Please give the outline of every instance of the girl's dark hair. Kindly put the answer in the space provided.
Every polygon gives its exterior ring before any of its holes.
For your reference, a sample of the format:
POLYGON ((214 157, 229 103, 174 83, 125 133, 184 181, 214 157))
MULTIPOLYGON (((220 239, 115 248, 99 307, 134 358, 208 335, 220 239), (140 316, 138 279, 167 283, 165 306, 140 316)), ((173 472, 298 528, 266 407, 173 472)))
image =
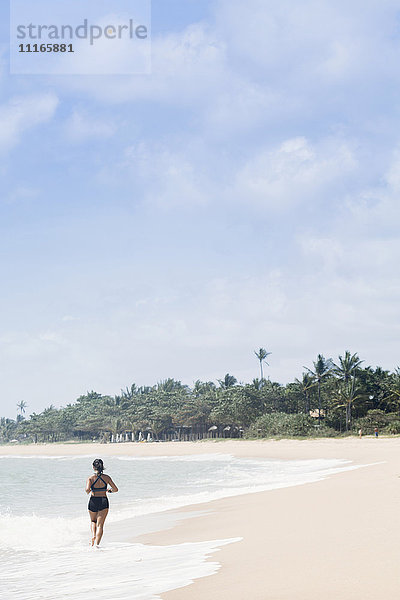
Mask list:
POLYGON ((93 467, 100 475, 104 470, 104 465, 102 459, 95 459, 93 462, 93 467))

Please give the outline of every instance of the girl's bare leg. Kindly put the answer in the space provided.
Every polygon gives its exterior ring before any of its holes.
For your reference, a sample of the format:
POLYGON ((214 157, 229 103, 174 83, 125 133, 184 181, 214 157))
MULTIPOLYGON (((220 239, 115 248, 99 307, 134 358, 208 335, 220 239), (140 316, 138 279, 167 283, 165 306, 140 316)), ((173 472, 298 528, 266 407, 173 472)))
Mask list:
POLYGON ((104 523, 108 513, 109 509, 108 508, 102 510, 97 513, 96 533, 95 542, 96 540, 96 545, 99 546, 101 540, 103 535, 103 529, 104 523))
POLYGON ((91 545, 94 546, 96 538, 97 530, 97 519, 98 513, 96 512, 89 511, 89 513, 91 521, 91 532, 92 536, 91 541, 91 545))

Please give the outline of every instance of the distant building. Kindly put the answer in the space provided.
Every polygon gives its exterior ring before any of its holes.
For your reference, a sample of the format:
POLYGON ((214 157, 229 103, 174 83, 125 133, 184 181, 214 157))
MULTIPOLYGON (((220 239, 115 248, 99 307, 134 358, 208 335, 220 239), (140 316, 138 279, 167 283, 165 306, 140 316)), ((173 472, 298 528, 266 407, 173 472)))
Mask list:
MULTIPOLYGON (((315 418, 319 418, 319 413, 318 409, 314 410, 310 410, 309 413, 310 417, 315 418)), ((321 417, 325 417, 326 415, 326 411, 323 409, 321 409, 320 414, 321 417)))

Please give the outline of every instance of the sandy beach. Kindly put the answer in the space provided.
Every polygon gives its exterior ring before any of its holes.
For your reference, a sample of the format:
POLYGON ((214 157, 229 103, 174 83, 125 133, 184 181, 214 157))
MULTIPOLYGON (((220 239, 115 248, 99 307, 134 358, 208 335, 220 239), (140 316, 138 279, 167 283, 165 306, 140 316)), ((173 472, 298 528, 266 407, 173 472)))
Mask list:
POLYGON ((99 455, 166 456, 210 453, 230 454, 240 457, 254 457, 274 459, 304 459, 323 458, 346 459, 359 468, 336 474, 316 483, 223 499, 182 509, 192 512, 199 511, 200 516, 181 521, 171 528, 138 537, 132 531, 132 537, 141 542, 162 545, 242 537, 242 541, 226 545, 209 559, 222 565, 217 574, 197 580, 190 586, 166 593, 162 596, 164 600, 196 600, 204 597, 234 600, 295 600, 332 599, 354 600, 374 598, 397 599, 400 591, 400 577, 398 573, 400 520, 399 502, 400 494, 400 466, 398 460, 400 452, 400 438, 372 438, 335 440, 227 441, 221 442, 99 445, 95 444, 71 444, 0 447, 0 455, 99 455))

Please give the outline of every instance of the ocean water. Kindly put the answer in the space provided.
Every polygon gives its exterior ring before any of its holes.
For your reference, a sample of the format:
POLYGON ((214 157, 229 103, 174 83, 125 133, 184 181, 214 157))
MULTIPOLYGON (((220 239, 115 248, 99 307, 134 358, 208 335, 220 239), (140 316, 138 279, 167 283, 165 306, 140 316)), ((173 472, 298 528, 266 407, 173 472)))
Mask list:
POLYGON ((217 540, 168 546, 154 546, 132 543, 134 535, 168 526, 165 511, 225 497, 314 482, 341 471, 356 468, 345 460, 307 460, 285 461, 237 458, 220 454, 212 455, 149 458, 113 457, 104 461, 106 469, 120 489, 119 493, 110 496, 110 510, 101 549, 93 549, 89 546, 90 530, 87 508, 88 498, 84 490, 87 477, 92 474, 91 463, 94 457, 0 457, 0 598, 10 600, 80 600, 92 593, 99 599, 118 600, 124 598, 147 600, 159 598, 161 593, 190 584, 196 578, 210 575, 218 571, 217 552, 223 545, 240 542, 240 538, 217 540), (124 537, 116 534, 121 528, 126 529, 124 537))

